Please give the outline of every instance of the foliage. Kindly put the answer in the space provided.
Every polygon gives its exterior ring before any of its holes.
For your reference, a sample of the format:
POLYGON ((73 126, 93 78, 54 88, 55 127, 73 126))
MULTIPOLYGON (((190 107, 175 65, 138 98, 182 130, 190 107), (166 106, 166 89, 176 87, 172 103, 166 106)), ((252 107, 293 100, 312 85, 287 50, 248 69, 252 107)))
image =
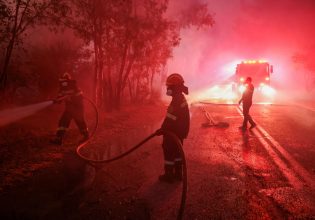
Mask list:
POLYGON ((180 17, 179 24, 184 28, 188 28, 193 26, 199 29, 203 27, 212 26, 214 25, 214 20, 212 16, 209 13, 207 4, 194 3, 190 8, 183 11, 180 17))
POLYGON ((315 74, 315 64, 314 60, 315 56, 315 45, 314 45, 305 52, 303 53, 298 53, 294 54, 292 58, 293 62, 301 64, 308 70, 315 74))
POLYGON ((57 39, 49 43, 49 44, 33 46, 30 50, 28 59, 30 71, 31 72, 38 77, 38 85, 40 93, 45 97, 50 96, 56 93, 58 82, 59 76, 66 71, 71 73, 75 76, 79 74, 82 67, 88 62, 87 59, 90 55, 90 52, 83 47, 81 42, 75 39, 69 37, 65 39, 57 39))
MULTIPOLYGON (((24 69, 30 73, 39 76, 40 91, 47 95, 54 88, 50 83, 44 83, 44 78, 48 82, 54 81, 59 73, 66 69, 72 69, 82 64, 87 71, 92 65, 94 70, 84 75, 85 79, 93 81, 93 95, 98 105, 108 110, 119 109, 122 102, 129 98, 133 102, 141 102, 148 99, 156 99, 159 95, 162 80, 165 78, 168 59, 172 57, 173 48, 180 44, 180 29, 194 27, 198 29, 212 26, 214 22, 208 11, 207 5, 197 3, 182 13, 178 20, 172 20, 166 17, 169 0, 163 0, 43 0, 39 1, 31 0, 14 0, 6 1, 0 0, 0 22, 1 29, 0 36, 1 42, 0 44, 5 52, 2 61, 2 69, 0 81, 4 90, 10 70, 9 66, 14 48, 22 44, 24 40, 28 38, 26 34, 28 30, 39 25, 44 25, 54 31, 65 29, 70 29, 74 32, 77 39, 84 43, 84 47, 93 53, 86 53, 82 51, 83 45, 77 46, 56 41, 54 45, 46 46, 41 45, 32 48, 30 52, 30 59, 24 69)), ((17 74, 10 73, 11 78, 17 74)))
POLYGON ((96 0, 91 1, 81 0, 73 0, 68 6, 68 12, 67 16, 60 16, 57 22, 73 29, 77 34, 81 38, 88 44, 93 45, 95 65, 94 76, 95 98, 99 106, 102 106, 110 110, 113 108, 119 109, 121 104, 122 98, 126 96, 126 88, 128 87, 129 95, 132 100, 142 100, 151 96, 149 95, 154 93, 154 81, 155 77, 163 72, 168 60, 172 55, 172 49, 180 44, 180 29, 195 26, 199 28, 213 25, 213 20, 207 9, 207 5, 198 5, 185 12, 183 16, 189 16, 182 22, 168 20, 165 15, 169 1, 145 0, 140 1, 130 0, 110 0, 106 1, 96 0))
POLYGON ((304 71, 304 74, 305 88, 308 92, 309 91, 313 90, 315 85, 315 64, 314 60, 315 56, 315 45, 313 45, 305 50, 303 53, 295 53, 292 57, 292 61, 298 65, 302 66, 306 71, 304 71))
POLYGON ((43 0, 39 1, 35 0, 10 0, 6 1, 0 0, 0 18, 1 22, 0 25, 1 29, 0 36, 1 41, 0 42, 2 50, 4 50, 3 57, 1 57, 1 64, 2 70, 0 76, 0 89, 3 91, 6 87, 8 76, 8 72, 9 66, 13 52, 15 46, 21 45, 26 36, 26 31, 34 26, 43 22, 46 16, 46 13, 50 13, 54 12, 57 8, 58 1, 54 0, 43 0))

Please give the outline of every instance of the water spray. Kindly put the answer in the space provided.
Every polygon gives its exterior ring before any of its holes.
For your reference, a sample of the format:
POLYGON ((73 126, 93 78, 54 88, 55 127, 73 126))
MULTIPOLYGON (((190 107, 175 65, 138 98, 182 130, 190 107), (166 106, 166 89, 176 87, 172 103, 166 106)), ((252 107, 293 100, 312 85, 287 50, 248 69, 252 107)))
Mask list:
POLYGON ((3 126, 5 126, 12 123, 27 117, 36 113, 39 111, 44 109, 49 106, 53 104, 55 102, 52 100, 48 101, 47 101, 35 104, 19 107, 12 109, 7 109, 0 112, 0 127, 3 126))
MULTIPOLYGON (((53 104, 58 103, 59 103, 70 97, 69 95, 64 95, 66 96, 59 97, 53 100, 50 100, 38 103, 25 106, 19 107, 12 109, 7 109, 0 112, 0 127, 5 126, 12 123, 32 115, 38 112, 39 111, 44 109, 53 104)), ((91 100, 85 97, 82 97, 87 100, 91 103, 91 100)))

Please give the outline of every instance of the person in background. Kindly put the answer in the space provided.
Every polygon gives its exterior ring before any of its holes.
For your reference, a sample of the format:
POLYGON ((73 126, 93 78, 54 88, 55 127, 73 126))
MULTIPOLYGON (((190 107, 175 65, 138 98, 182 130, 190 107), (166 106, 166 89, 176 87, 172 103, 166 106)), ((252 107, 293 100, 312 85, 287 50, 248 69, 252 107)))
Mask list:
POLYGON ((58 96, 55 100, 55 103, 59 103, 65 100, 65 109, 59 121, 58 128, 56 133, 56 137, 50 141, 53 144, 58 145, 62 145, 63 139, 68 128, 73 118, 83 137, 83 139, 79 142, 81 143, 89 139, 89 135, 86 123, 84 117, 84 109, 82 92, 77 86, 76 81, 72 79, 71 75, 66 72, 59 78, 59 92, 58 96))
POLYGON ((249 113, 249 111, 252 105, 252 100, 254 91, 254 87, 252 83, 252 79, 251 77, 247 77, 245 81, 245 90, 242 95, 242 97, 239 102, 239 104, 243 103, 243 114, 244 118, 242 126, 238 127, 243 131, 247 130, 247 125, 249 121, 250 125, 250 129, 254 129, 252 128, 256 127, 256 123, 253 120, 249 113))

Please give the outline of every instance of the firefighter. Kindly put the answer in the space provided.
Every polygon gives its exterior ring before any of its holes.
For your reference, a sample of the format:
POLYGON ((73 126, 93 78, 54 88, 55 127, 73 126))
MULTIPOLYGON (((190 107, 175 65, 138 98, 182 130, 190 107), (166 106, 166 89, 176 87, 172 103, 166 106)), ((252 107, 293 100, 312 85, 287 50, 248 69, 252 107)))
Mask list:
POLYGON ((242 95, 242 97, 239 102, 239 104, 243 103, 243 117, 244 115, 243 125, 239 127, 240 129, 244 131, 247 130, 247 123, 249 122, 251 126, 250 125, 250 129, 254 129, 252 128, 256 127, 256 123, 253 120, 249 113, 250 108, 252 104, 252 99, 254 91, 254 87, 252 83, 252 79, 251 77, 247 77, 245 81, 245 90, 242 95))
POLYGON ((69 126, 72 119, 74 119, 75 122, 80 131, 84 138, 79 142, 81 143, 85 141, 89 138, 89 135, 86 123, 84 117, 84 111, 82 91, 77 87, 76 81, 72 79, 70 74, 66 72, 60 77, 59 82, 59 92, 58 96, 55 100, 56 103, 59 103, 64 100, 65 102, 65 109, 59 121, 58 129, 57 130, 55 139, 51 140, 51 144, 61 145, 66 132, 69 126))
MULTIPOLYGON (((172 100, 168 108, 166 116, 162 124, 161 128, 157 130, 157 134, 161 135, 163 130, 171 132, 175 134, 183 145, 183 140, 187 137, 189 130, 190 122, 190 118, 188 105, 186 100, 184 94, 188 95, 188 88, 184 86, 184 82, 183 77, 179 74, 176 73, 169 75, 166 81, 167 95, 172 97, 172 100)), ((163 140, 162 146, 163 150, 165 163, 164 168, 165 173, 158 177, 160 181, 171 183, 175 181, 182 181, 183 166, 182 161, 181 152, 176 143, 171 137, 164 135, 163 140)))

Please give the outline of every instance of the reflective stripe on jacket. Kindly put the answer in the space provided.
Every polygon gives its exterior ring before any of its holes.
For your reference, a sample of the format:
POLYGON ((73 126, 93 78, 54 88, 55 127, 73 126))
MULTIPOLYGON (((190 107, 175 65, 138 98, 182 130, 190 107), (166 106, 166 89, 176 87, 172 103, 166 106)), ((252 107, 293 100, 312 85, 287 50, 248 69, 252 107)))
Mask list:
POLYGON ((169 106, 167 111, 166 116, 162 125, 162 129, 165 130, 172 132, 182 139, 186 138, 188 134, 190 125, 190 118, 188 105, 186 100, 183 94, 181 94, 177 96, 174 96, 169 106))

